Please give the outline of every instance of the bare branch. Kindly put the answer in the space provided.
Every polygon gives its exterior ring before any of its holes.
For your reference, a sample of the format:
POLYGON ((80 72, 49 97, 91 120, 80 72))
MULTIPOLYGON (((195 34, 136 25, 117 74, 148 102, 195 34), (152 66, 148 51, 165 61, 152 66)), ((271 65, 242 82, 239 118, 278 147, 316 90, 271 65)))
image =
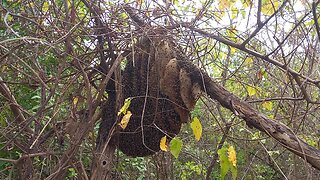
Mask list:
MULTIPOLYGON (((21 123, 23 127, 24 122, 25 124, 26 122, 26 120, 20 109, 21 108, 19 104, 17 102, 15 98, 12 94, 10 90, 7 86, 3 81, 2 77, 0 77, 0 92, 5 98, 8 102, 11 109, 18 123, 21 123)), ((28 132, 34 132, 29 128, 27 128, 28 132)))
POLYGON ((319 1, 315 2, 313 2, 312 5, 312 11, 315 25, 317 34, 318 36, 319 42, 320 40, 320 30, 318 20, 318 16, 316 10, 316 8, 319 3, 319 1))
POLYGON ((190 29, 195 31, 207 37, 213 38, 214 39, 225 44, 238 49, 247 53, 254 56, 266 61, 274 65, 275 65, 283 70, 288 72, 293 76, 298 76, 311 83, 318 87, 320 90, 320 80, 315 80, 303 75, 288 67, 284 64, 269 57, 265 55, 260 54, 260 53, 242 46, 242 44, 238 44, 231 41, 222 37, 212 34, 200 29, 190 26, 187 24, 180 24, 183 26, 190 29))
POLYGON ((257 27, 250 35, 241 45, 244 46, 249 43, 250 40, 265 26, 277 13, 283 9, 288 1, 289 0, 284 1, 280 7, 266 20, 265 20, 262 24, 260 19, 261 17, 261 0, 259 0, 259 5, 257 16, 258 16, 257 19, 257 25, 258 25, 257 27))
POLYGON ((320 150, 317 149, 309 145, 299 138, 296 135, 292 130, 285 125, 272 119, 268 118, 264 115, 256 110, 248 104, 240 100, 240 98, 234 95, 228 91, 223 87, 213 81, 208 75, 195 70, 196 68, 193 64, 189 64, 190 67, 193 67, 191 72, 188 72, 193 76, 201 81, 203 76, 204 81, 206 85, 206 91, 209 96, 219 102, 221 105, 230 110, 236 115, 245 120, 249 127, 254 127, 274 138, 283 146, 292 152, 301 157, 307 161, 313 166, 318 169, 320 169, 320 150))

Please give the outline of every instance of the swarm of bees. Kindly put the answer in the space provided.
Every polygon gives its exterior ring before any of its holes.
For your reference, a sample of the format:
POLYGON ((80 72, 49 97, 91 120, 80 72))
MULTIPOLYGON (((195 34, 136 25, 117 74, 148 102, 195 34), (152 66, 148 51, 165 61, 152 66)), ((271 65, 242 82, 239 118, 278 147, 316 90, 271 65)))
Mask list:
MULTIPOLYGON (((127 63, 122 75, 122 89, 123 97, 132 99, 129 109, 132 114, 129 123, 126 128, 119 131, 114 136, 117 141, 118 148, 124 153, 134 157, 151 155, 160 150, 159 144, 162 137, 167 136, 169 141, 179 133, 182 123, 186 123, 190 118, 190 113, 200 95, 203 88, 191 78, 190 74, 185 64, 186 59, 182 58, 179 54, 177 49, 172 41, 155 38, 150 39, 144 36, 135 46, 133 51, 127 58, 127 63)), ((107 126, 101 127, 110 130, 112 124, 116 121, 115 116, 111 110, 115 105, 115 99, 109 98, 104 112, 103 121, 109 121, 107 126)))

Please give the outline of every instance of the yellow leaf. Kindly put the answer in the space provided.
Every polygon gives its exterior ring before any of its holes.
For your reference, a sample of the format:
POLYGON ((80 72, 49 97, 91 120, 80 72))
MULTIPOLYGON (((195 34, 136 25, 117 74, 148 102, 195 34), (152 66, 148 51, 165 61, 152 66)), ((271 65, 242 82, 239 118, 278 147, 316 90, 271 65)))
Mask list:
POLYGON ((267 101, 263 103, 262 106, 266 109, 270 111, 272 110, 273 104, 271 101, 267 101))
POLYGON ((49 9, 49 3, 50 2, 46 1, 43 3, 42 10, 43 12, 47 12, 49 9))
POLYGON ((6 20, 8 21, 12 21, 13 19, 13 15, 12 17, 9 13, 6 20))
POLYGON ((228 0, 219 0, 218 5, 218 7, 220 11, 224 11, 226 9, 230 7, 230 1, 228 0))
POLYGON ((251 6, 252 4, 252 0, 246 0, 244 1, 243 2, 243 7, 246 8, 251 6))
POLYGON ((231 18, 233 19, 237 18, 237 17, 239 14, 239 9, 234 7, 232 7, 231 10, 232 14, 231 18))
POLYGON ((67 4, 70 9, 72 3, 71 0, 67 0, 67 4))
POLYGON ((167 152, 168 148, 167 150, 167 137, 165 136, 161 138, 160 143, 160 149, 163 151, 167 152))
POLYGON ((253 58, 250 56, 246 58, 244 64, 245 62, 245 65, 249 66, 247 67, 252 67, 253 65, 253 58))
POLYGON ((126 98, 128 99, 125 99, 124 105, 123 105, 118 113, 118 116, 122 114, 126 114, 129 107, 131 103, 131 98, 126 98))
POLYGON ((256 89, 250 86, 248 86, 247 89, 249 96, 252 96, 256 94, 256 89))
POLYGON ((201 123, 197 117, 194 117, 193 120, 190 125, 192 130, 193 130, 193 133, 197 141, 199 141, 202 135, 202 127, 201 123))
POLYGON ((233 47, 230 48, 230 53, 233 54, 237 51, 237 49, 233 47))
POLYGON ((75 106, 78 102, 78 97, 74 97, 73 102, 73 103, 75 106))
POLYGON ((123 117, 120 123, 119 124, 122 129, 125 129, 127 126, 130 120, 130 118, 132 115, 133 114, 129 111, 127 111, 127 112, 123 117))
POLYGON ((228 159, 231 164, 232 164, 235 168, 237 163, 236 156, 236 152, 233 146, 230 146, 228 149, 228 159))
POLYGON ((276 117, 272 114, 271 114, 267 116, 268 118, 273 119, 276 117))
POLYGON ((35 6, 33 2, 31 2, 30 1, 29 6, 33 8, 35 6))

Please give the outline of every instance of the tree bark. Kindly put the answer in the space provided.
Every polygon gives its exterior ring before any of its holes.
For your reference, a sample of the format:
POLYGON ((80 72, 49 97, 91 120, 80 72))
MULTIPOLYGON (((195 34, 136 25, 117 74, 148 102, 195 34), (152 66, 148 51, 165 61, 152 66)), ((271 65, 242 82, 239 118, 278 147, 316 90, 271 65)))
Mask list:
POLYGON ((111 144, 107 144, 105 151, 103 146, 97 150, 96 151, 94 162, 94 165, 92 169, 92 175, 90 179, 93 180, 109 180, 113 179, 112 174, 113 166, 114 154, 116 147, 116 145, 111 144))
POLYGON ((198 83, 203 84, 205 92, 209 95, 211 99, 218 101, 222 106, 232 111, 236 115, 241 118, 246 122, 249 127, 253 127, 265 133, 276 140, 281 143, 281 145, 290 151, 304 159, 314 167, 320 171, 320 150, 317 149, 309 145, 305 142, 296 136, 294 132, 290 128, 283 124, 267 117, 263 114, 258 111, 235 95, 228 91, 223 87, 211 79, 207 74, 202 72, 194 65, 190 62, 184 62, 192 79, 198 83))

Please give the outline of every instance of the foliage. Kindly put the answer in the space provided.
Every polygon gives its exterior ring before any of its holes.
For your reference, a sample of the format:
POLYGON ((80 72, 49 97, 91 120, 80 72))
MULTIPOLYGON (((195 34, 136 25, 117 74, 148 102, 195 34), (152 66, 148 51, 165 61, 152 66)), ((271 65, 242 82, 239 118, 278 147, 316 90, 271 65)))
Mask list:
POLYGON ((167 136, 165 136, 161 138, 160 143, 160 150, 164 151, 168 151, 167 148, 167 136))
POLYGON ((233 179, 237 179, 237 166, 236 153, 232 145, 228 148, 224 147, 218 150, 219 160, 220 160, 221 176, 222 179, 225 179, 225 177, 230 169, 233 179))
POLYGON ((200 120, 196 117, 195 116, 190 124, 190 126, 197 141, 199 141, 202 135, 202 126, 200 120))
POLYGON ((125 129, 127 126, 130 120, 130 118, 132 115, 133 114, 129 111, 125 112, 127 113, 122 117, 122 119, 119 124, 122 129, 125 129))
POLYGON ((127 114, 127 111, 130 106, 131 102, 131 98, 127 98, 127 100, 126 98, 123 106, 122 106, 118 113, 118 116, 122 114, 124 115, 127 114))
MULTIPOLYGON (((273 118, 275 122, 285 124, 298 137, 311 146, 319 149, 319 118, 320 114, 319 67, 319 15, 320 7, 319 2, 298 0, 288 1, 265 0, 257 1, 252 0, 240 1, 233 0, 193 1, 184 0, 162 1, 149 0, 133 1, 128 0, 120 1, 61 0, 53 1, 33 0, 29 1, 11 0, 2 0, 0 14, 0 179, 19 179, 21 170, 19 164, 25 158, 30 160, 27 166, 32 167, 34 179, 44 179, 55 173, 64 162, 66 165, 64 175, 66 179, 90 177, 94 161, 100 114, 104 101, 109 97, 105 90, 105 80, 109 69, 120 54, 126 56, 135 49, 134 43, 144 36, 156 37, 158 32, 166 31, 161 37, 174 39, 184 52, 186 57, 200 67, 226 89, 256 109, 266 117, 273 118), (152 28, 138 25, 125 8, 129 4, 152 28)), ((160 177, 170 179, 227 179, 231 177, 241 179, 303 179, 312 174, 314 179, 319 179, 320 173, 295 155, 287 150, 266 134, 247 125, 241 118, 246 118, 239 112, 231 112, 204 95, 191 113, 193 118, 189 125, 184 125, 179 135, 168 142, 169 137, 165 136, 158 146, 164 151, 153 156, 130 158, 116 150, 113 170, 116 176, 123 179, 160 179, 160 177), (207 172, 210 165, 214 166, 211 174, 207 172), (225 130, 230 125, 230 131, 225 130)), ((136 113, 128 111, 132 99, 129 98, 117 109, 120 127, 124 129, 130 121, 130 115, 136 113)), ((125 66, 127 62, 121 61, 121 67, 125 66)), ((117 80, 111 77, 110 81, 117 80)))
POLYGON ((176 158, 178 158, 179 155, 181 151, 183 143, 182 140, 181 140, 177 137, 176 137, 172 139, 170 143, 170 151, 172 155, 176 158))

